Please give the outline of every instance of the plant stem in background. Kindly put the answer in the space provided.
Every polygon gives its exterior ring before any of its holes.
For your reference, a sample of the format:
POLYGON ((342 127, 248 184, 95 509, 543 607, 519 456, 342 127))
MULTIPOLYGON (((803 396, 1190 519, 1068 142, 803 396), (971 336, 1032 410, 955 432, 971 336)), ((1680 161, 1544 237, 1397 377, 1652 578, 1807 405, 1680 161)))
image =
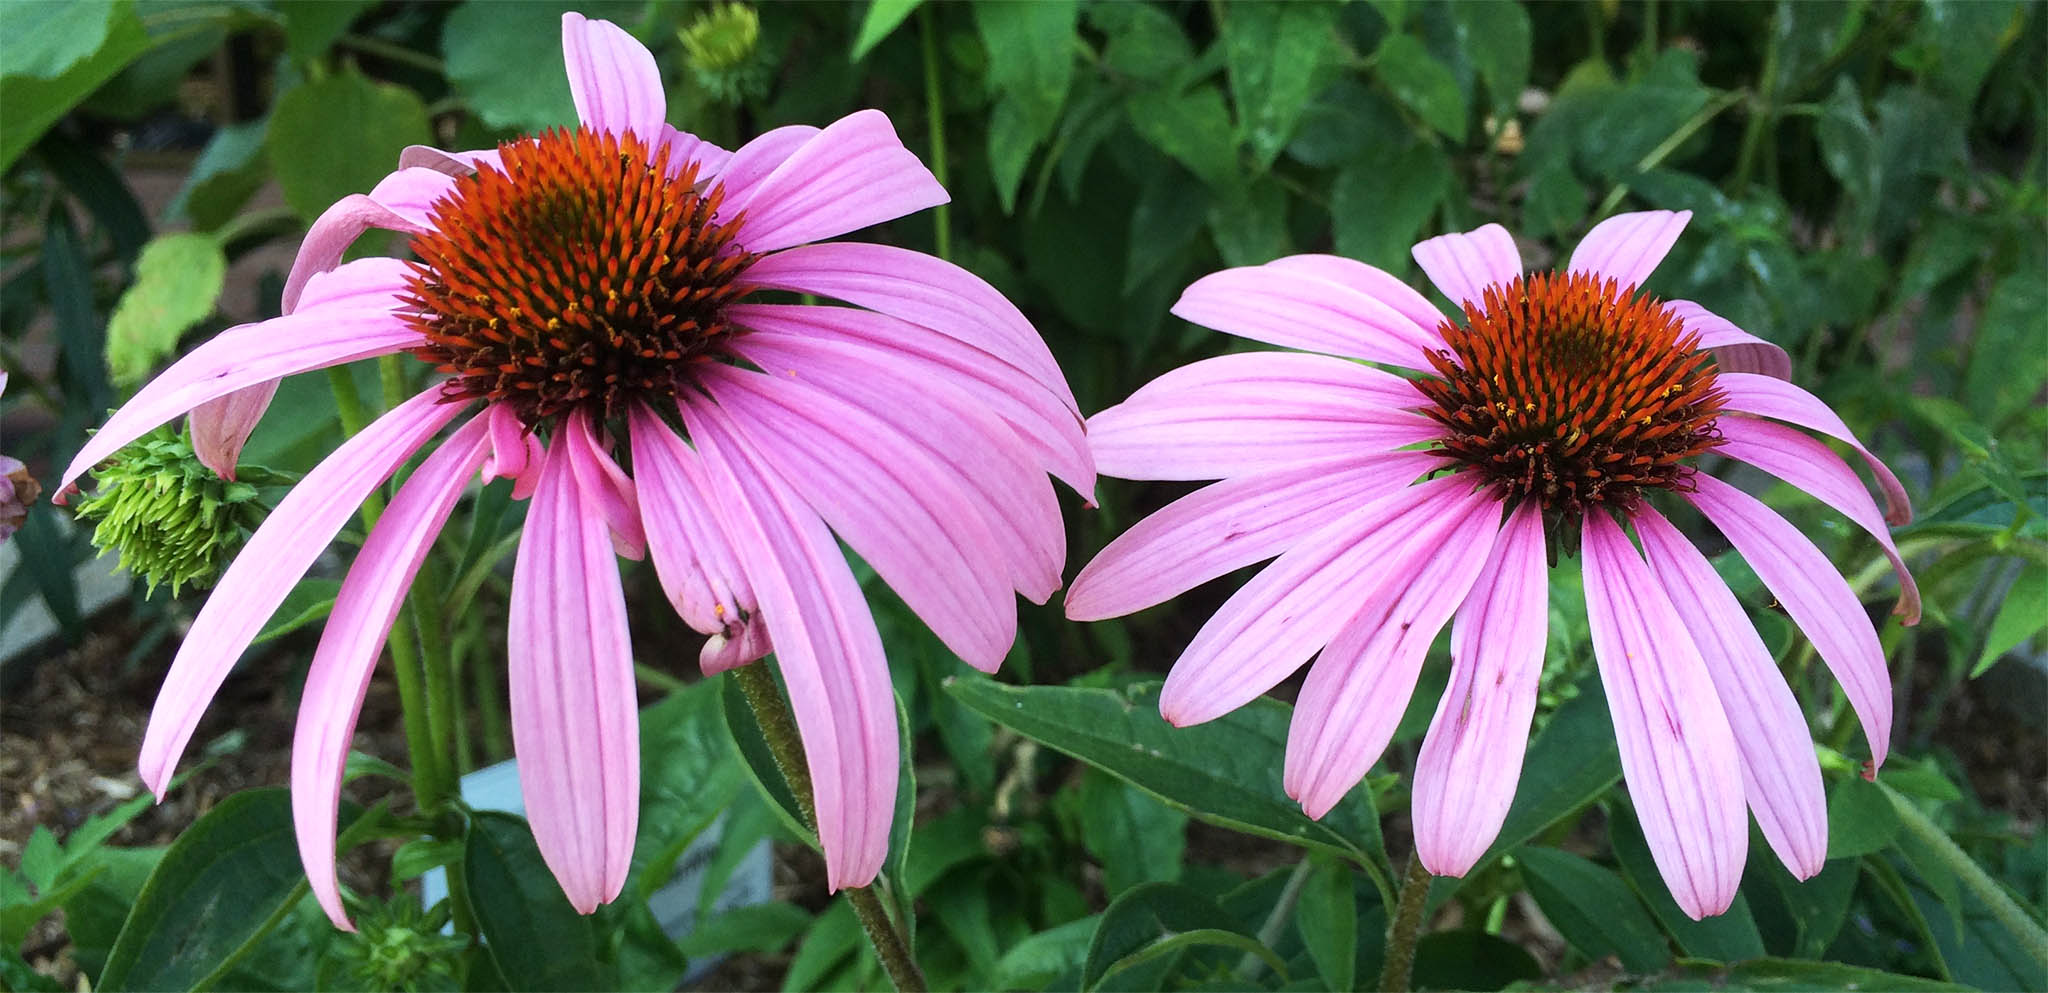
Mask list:
MULTIPOLYGON (((918 11, 928 126, 930 133, 930 164, 934 178, 942 188, 949 186, 944 127, 943 91, 937 47, 937 28, 931 6, 923 6, 918 11)), ((939 204, 934 208, 935 248, 937 256, 943 260, 951 261, 949 204, 939 204)))
POLYGON ((1415 951, 1420 935, 1424 907, 1433 876, 1421 863, 1419 857, 1413 857, 1399 893, 1396 912, 1390 922, 1386 942, 1385 960, 1378 988, 1389 993, 1405 993, 1409 988, 1415 951))
POLYGON ((1954 842, 1947 833, 1930 819, 1911 801, 1880 780, 1877 784, 1895 808, 1904 829, 1918 838, 1990 912, 2043 971, 2048 973, 2048 933, 1991 877, 1954 842))
MULTIPOLYGON (((789 787, 807 827, 816 830, 817 818, 811 783, 793 713, 764 662, 755 662, 733 670, 782 776, 789 787)), ((877 897, 872 886, 845 889, 845 893, 895 987, 905 993, 921 993, 929 987, 900 932, 877 897)))
POLYGON ((1787 12, 1781 7, 1773 14, 1771 27, 1768 31, 1756 97, 1750 108, 1751 112, 1740 145, 1734 174, 1728 185, 1728 192, 1739 197, 1745 192, 1753 169, 1760 154, 1774 157, 1774 152, 1766 152, 1765 147, 1777 115, 1776 103, 1779 95, 1776 91, 1780 46, 1787 27, 1783 22, 1787 12))

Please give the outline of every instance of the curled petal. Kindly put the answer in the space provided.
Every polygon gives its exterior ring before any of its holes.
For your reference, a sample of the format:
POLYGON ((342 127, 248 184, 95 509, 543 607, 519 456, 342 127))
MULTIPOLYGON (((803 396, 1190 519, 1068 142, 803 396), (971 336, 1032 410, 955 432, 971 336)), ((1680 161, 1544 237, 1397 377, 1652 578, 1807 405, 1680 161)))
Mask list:
POLYGON ((1783 348, 1749 333, 1692 301, 1674 300, 1666 303, 1666 309, 1680 316, 1685 332, 1699 335, 1697 347, 1711 352, 1718 371, 1760 374, 1789 381, 1792 371, 1791 360, 1783 348))
POLYGON ((1520 253, 1509 231, 1497 224, 1488 224, 1469 232, 1441 235, 1416 244, 1410 252, 1440 292, 1455 305, 1481 305, 1485 288, 1496 285, 1504 286, 1522 274, 1520 253))
POLYGON ((487 164, 502 171, 500 151, 496 148, 465 151, 449 151, 425 145, 410 145, 401 150, 399 161, 400 170, 416 167, 431 169, 456 178, 474 174, 481 165, 487 164))
POLYGON ((1266 265, 1228 269, 1202 277, 1186 289, 1171 310, 1178 317, 1209 328, 1271 344, 1416 368, 1428 368, 1426 352, 1443 346, 1434 324, 1422 325, 1405 313, 1407 302, 1398 298, 1391 304, 1366 288, 1334 283, 1319 268, 1283 259, 1266 265))
POLYGON ((1567 271, 1590 273, 1613 279, 1624 288, 1641 286, 1667 254, 1693 215, 1690 211, 1671 211, 1657 210, 1616 215, 1601 221, 1582 240, 1571 257, 1567 271))
POLYGON ((201 463, 223 478, 232 481, 241 450, 274 397, 278 381, 274 380, 204 402, 189 413, 193 451, 201 463))
POLYGON ((830 238, 947 202, 950 198, 915 155, 904 148, 887 116, 878 110, 862 110, 840 119, 804 143, 759 181, 745 186, 725 181, 726 209, 745 217, 738 239, 749 251, 766 252, 830 238))
POLYGON ((490 452, 479 471, 485 480, 508 478, 513 480, 513 499, 528 499, 537 483, 540 469, 545 457, 545 450, 539 438, 532 434, 510 407, 505 405, 491 405, 484 416, 488 419, 491 444, 490 452))
POLYGON ((679 174, 689 164, 696 163, 699 186, 707 185, 711 178, 728 165, 734 154, 691 133, 681 131, 663 122, 656 146, 666 151, 669 172, 672 177, 679 174))
POLYGON ((1716 376, 1716 384, 1725 394, 1725 410, 1784 421, 1832 437, 1849 445, 1862 456, 1876 478, 1885 500, 1885 521, 1896 527, 1911 523, 1911 508, 1903 485, 1887 466, 1861 443, 1842 420, 1820 399, 1802 388, 1779 379, 1751 373, 1725 372, 1716 376))
POLYGON ((591 19, 571 10, 562 15, 563 49, 572 98, 581 122, 593 130, 612 134, 633 133, 648 142, 659 137, 666 113, 666 100, 660 74, 651 53, 625 30, 608 21, 591 19))
POLYGON ((432 203, 453 192, 455 179, 439 170, 416 167, 401 169, 382 180, 369 194, 352 194, 334 203, 310 226, 285 282, 281 305, 284 314, 296 313, 310 280, 339 266, 344 253, 365 231, 375 228, 422 235, 432 230, 432 203))
POLYGON ((629 417, 636 478, 643 495, 640 505, 649 554, 668 599, 691 629, 711 636, 715 644, 707 644, 701 661, 707 675, 752 661, 768 651, 764 633, 754 615, 758 607, 729 540, 715 518, 699 457, 671 428, 645 406, 636 406, 629 417))

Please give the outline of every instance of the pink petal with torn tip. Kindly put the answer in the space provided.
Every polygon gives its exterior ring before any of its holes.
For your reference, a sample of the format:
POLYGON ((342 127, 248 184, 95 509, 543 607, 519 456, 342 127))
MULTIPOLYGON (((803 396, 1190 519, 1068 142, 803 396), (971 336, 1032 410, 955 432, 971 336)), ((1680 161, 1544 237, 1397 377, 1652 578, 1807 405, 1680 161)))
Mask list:
POLYGON ((1641 287, 1674 244, 1692 216, 1692 211, 1663 211, 1659 210, 1614 215, 1594 226, 1574 250, 1566 271, 1590 273, 1615 280, 1622 288, 1641 287))
POLYGON ((1440 292, 1456 306, 1479 305, 1483 299, 1483 291, 1490 286, 1504 286, 1523 274, 1521 257, 1511 234, 1499 224, 1488 224, 1469 232, 1447 234, 1428 239, 1413 246, 1411 254, 1440 292))

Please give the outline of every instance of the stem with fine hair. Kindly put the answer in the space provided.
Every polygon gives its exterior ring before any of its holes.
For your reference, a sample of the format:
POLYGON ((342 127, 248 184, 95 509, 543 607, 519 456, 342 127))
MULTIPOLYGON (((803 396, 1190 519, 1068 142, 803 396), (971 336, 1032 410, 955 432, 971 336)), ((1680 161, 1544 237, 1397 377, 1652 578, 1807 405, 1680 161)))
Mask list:
POLYGON ((1989 911, 1991 915, 2015 940, 2037 966, 2048 970, 2048 932, 1993 878, 1980 867, 1936 824, 1912 802, 1880 780, 1877 785, 1891 803, 1905 831, 1915 836, 1989 911))
MULTIPOLYGON (((739 667, 732 671, 766 740, 779 772, 789 787, 807 827, 816 830, 817 818, 811 781, 794 715, 764 660, 739 667)), ((929 988, 903 937, 872 887, 847 887, 845 893, 894 986, 900 991, 921 993, 929 988)))
POLYGON ((1409 989, 1415 950, 1420 936, 1424 907, 1433 876, 1422 864, 1418 856, 1411 861, 1399 893, 1396 911, 1389 924, 1384 964, 1378 989, 1392 993, 1405 993, 1409 989))
MULTIPOLYGON (((931 6, 923 6, 918 10, 924 81, 931 148, 930 155, 933 177, 942 188, 947 186, 948 172, 943 117, 943 93, 937 49, 937 28, 931 6)), ((949 204, 941 203, 934 208, 935 242, 936 253, 942 260, 951 261, 949 204)))

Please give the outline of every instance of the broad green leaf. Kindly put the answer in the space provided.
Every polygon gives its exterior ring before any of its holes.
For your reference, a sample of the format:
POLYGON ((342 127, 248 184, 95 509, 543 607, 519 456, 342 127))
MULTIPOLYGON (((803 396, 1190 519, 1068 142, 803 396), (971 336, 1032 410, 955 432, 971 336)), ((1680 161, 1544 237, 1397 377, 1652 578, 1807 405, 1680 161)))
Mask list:
POLYGON ((813 914, 788 902, 778 901, 735 908, 701 923, 679 941, 683 953, 693 958, 741 952, 772 954, 779 951, 811 925, 813 914))
POLYGON ((1468 928, 1425 934, 1417 943, 1413 967, 1414 985, 1419 989, 1492 990, 1505 988, 1514 983, 1540 980, 1544 974, 1541 965, 1521 946, 1498 936, 1468 928))
POLYGON ((791 961, 783 981, 783 989, 787 991, 813 990, 821 988, 821 980, 840 966, 843 961, 862 947, 863 941, 860 925, 850 903, 844 899, 838 899, 824 912, 817 917, 791 961))
POLYGON ((1405 145, 1382 145, 1370 148, 1340 171, 1332 182, 1330 211, 1337 253, 1392 272, 1405 272, 1411 265, 1410 247, 1422 238, 1429 221, 1451 189, 1453 171, 1444 153, 1431 142, 1418 141, 1405 145))
POLYGON ((225 282, 226 256, 218 240, 205 233, 185 232, 157 236, 144 247, 137 262, 135 280, 122 295, 111 316, 107 332, 106 352, 109 369, 116 383, 129 387, 141 381, 165 358, 173 354, 182 334, 210 314, 225 282))
POLYGON ((851 58, 857 62, 890 34, 921 4, 923 0, 871 0, 863 17, 852 47, 851 58))
POLYGON ((2017 39, 2028 16, 2028 4, 2010 0, 1932 0, 1923 6, 1910 41, 1893 49, 1892 58, 1897 63, 1922 74, 1929 89, 1940 96, 1959 113, 1968 113, 1985 79, 2000 55, 2017 39))
POLYGON ((1455 141, 1463 141, 1468 129, 1467 111, 1455 77, 1448 67, 1429 54, 1422 42, 1407 34, 1395 33, 1387 36, 1376 52, 1376 69, 1380 79, 1402 104, 1406 106, 1432 128, 1455 141))
POLYGON ((1078 974, 1084 965, 1091 940, 1099 926, 1102 915, 1098 914, 1065 923, 1031 935, 1012 946, 997 963, 988 981, 992 989, 1041 989, 1062 975, 1078 974))
POLYGON ((288 50, 294 60, 303 65, 319 59, 362 13, 376 5, 376 0, 325 0, 325 2, 289 4, 281 8, 288 50))
POLYGON ((568 86, 561 42, 562 12, 576 9, 587 16, 631 24, 638 20, 646 5, 616 0, 543 0, 517 3, 465 3, 452 10, 439 33, 449 81, 488 128, 533 134, 550 127, 572 126, 578 122, 568 86))
POLYGON ((197 230, 214 231, 232 218, 260 187, 268 175, 264 146, 268 125, 267 119, 223 126, 210 138, 176 196, 164 213, 171 220, 188 219, 197 230))
POLYGON ((1148 143, 1188 169, 1213 190, 1228 190, 1242 184, 1234 132, 1221 90, 1206 83, 1180 94, 1167 89, 1147 89, 1132 95, 1125 108, 1133 126, 1148 143))
MULTIPOLYGON (((1766 949, 1745 896, 1738 892, 1728 912, 1695 921, 1679 907, 1660 874, 1646 840, 1633 814, 1615 809, 1608 820, 1610 842, 1623 874, 1650 908, 1655 917, 1687 956, 1732 963, 1764 956, 1766 949)), ((1759 850, 1752 857, 1775 858, 1766 850, 1759 850)))
POLYGON ((1381 93, 1348 76, 1335 80, 1307 107, 1294 138, 1287 147, 1289 157, 1312 168, 1323 169, 1340 167, 1368 152, 1384 146, 1405 147, 1417 133, 1402 116, 1397 106, 1381 93))
POLYGON ((975 711, 1022 734, 1146 789, 1203 821, 1343 856, 1378 873, 1384 863, 1383 845, 1368 794, 1355 788, 1321 821, 1309 819, 1281 788, 1280 776, 1291 707, 1264 697, 1213 721, 1187 728, 1172 728, 1158 714, 1158 683, 1139 684, 1122 691, 1060 687, 1014 687, 979 678, 948 680, 947 690, 975 711))
POLYGON ((1900 831, 1900 822, 1891 802, 1879 787, 1857 776, 1848 776, 1836 782, 1827 800, 1828 840, 1827 859, 1853 858, 1881 850, 1891 844, 1900 831))
POLYGON ((682 688, 640 713, 640 816, 627 892, 649 897, 673 878, 676 862, 731 803, 743 787, 744 774, 730 758, 721 710, 721 686, 707 679, 682 688))
POLYGON ((129 4, 118 1, 108 6, 62 3, 0 3, 10 19, 41 20, 47 15, 62 15, 49 23, 52 34, 36 33, 49 39, 51 46, 38 55, 24 50, 22 67, 40 72, 62 62, 66 67, 47 78, 14 73, 17 34, 10 30, 1 35, 9 39, 4 48, 9 54, 0 89, 0 172, 4 172, 55 123, 150 47, 150 38, 129 4), (83 58, 72 59, 69 48, 77 39, 97 36, 96 43, 83 58), (94 18, 101 18, 101 28, 93 27, 94 18))
POLYGON ((1830 945, 1846 920, 1858 875, 1855 859, 1829 860, 1817 876, 1803 881, 1794 879, 1776 859, 1750 859, 1744 874, 1744 890, 1757 893, 1754 881, 1760 876, 1768 880, 1768 886, 1776 891, 1792 920, 1794 928, 1793 955, 1802 958, 1818 958, 1830 945))
POLYGON ((1878 990, 1918 993, 1926 991, 1963 991, 1970 987, 1839 963, 1794 959, 1766 958, 1734 965, 1725 972, 1723 988, 1756 991, 1849 990, 1878 990))
POLYGON ((1208 212, 1209 230, 1226 265, 1235 266, 1258 265, 1292 253, 1287 221, 1288 195, 1281 186, 1270 179, 1263 179, 1248 187, 1219 190, 1219 196, 1208 212))
POLYGON ((366 193, 395 168, 399 154, 406 145, 427 143, 431 139, 425 107, 412 89, 373 81, 354 69, 347 69, 291 89, 279 98, 272 112, 266 140, 272 169, 288 206, 309 223, 340 198, 353 193, 366 193))
POLYGON ((1249 937, 1240 924, 1209 897, 1189 887, 1174 883, 1150 883, 1134 888, 1108 905, 1090 941, 1082 973, 1082 989, 1094 990, 1118 963, 1175 934, 1198 931, 1217 931, 1249 937))
POLYGON ((286 597, 252 643, 260 643, 294 631, 308 624, 325 619, 331 613, 341 585, 340 581, 315 577, 301 580, 286 597))
POLYGON ((542 859, 527 823, 519 817, 495 811, 477 811, 472 814, 461 866, 484 946, 503 979, 511 990, 593 990, 611 987, 610 970, 600 961, 597 936, 590 919, 576 912, 542 859))
POLYGON ((1170 170, 1160 170, 1148 178, 1130 212, 1130 253, 1122 286, 1127 293, 1161 270, 1182 253, 1201 231, 1207 214, 1208 198, 1204 191, 1193 189, 1170 170))
POLYGON ((1177 880, 1186 843, 1187 814, 1149 794, 1099 770, 1090 769, 1083 777, 1078 792, 1082 842, 1102 867, 1104 891, 1111 899, 1141 882, 1177 880))
POLYGON ((1469 0, 1446 5, 1459 47, 1468 55, 1485 85, 1492 112, 1505 118, 1514 116, 1517 101, 1528 82, 1531 62, 1532 29, 1528 11, 1519 3, 1508 0, 1469 0))
POLYGON ((2037 562, 2030 565, 2016 578, 1992 623, 1984 647, 1970 673, 1973 679, 1985 672, 2003 655, 2048 628, 2048 566, 2037 562))
POLYGON ((239 792, 222 801, 178 837, 145 883, 114 945, 98 984, 100 989, 192 989, 211 976, 222 973, 307 892, 293 829, 288 790, 267 789, 239 792))
POLYGON ((72 942, 71 953, 81 970, 90 976, 102 976, 110 952, 137 897, 167 850, 162 847, 143 848, 105 847, 85 856, 82 875, 89 874, 90 882, 82 890, 64 901, 65 929, 72 942))
POLYGON ((1333 52, 1335 7, 1317 2, 1237 4, 1224 9, 1221 30, 1231 93, 1238 114, 1237 135, 1251 151, 1255 173, 1267 168, 1291 138, 1320 77, 1327 57, 1333 52))
POLYGON ((128 12, 129 3, 113 0, 18 0, 0 5, 0 36, 9 40, 0 53, 0 76, 30 80, 54 80, 95 53, 106 41, 117 19, 128 12))
POLYGON ((1165 934, 1151 943, 1109 965, 1101 978, 1105 980, 1151 963, 1176 961, 1187 952, 1204 948, 1235 952, 1260 959, 1284 982, 1287 978, 1286 964, 1277 954, 1253 937, 1221 928, 1199 928, 1192 930, 1165 934))
POLYGON ((1073 0, 1048 0, 1030 3, 994 3, 973 5, 974 20, 988 56, 988 86, 999 96, 988 131, 988 151, 995 187, 1005 213, 1014 210, 1017 190, 1034 147, 1054 132, 1073 77, 1073 52, 1078 4, 1073 0))
POLYGON ((1624 881, 1615 873, 1580 856, 1551 848, 1523 847, 1515 853, 1531 896, 1574 949, 1596 959, 1613 953, 1633 972, 1653 972, 1671 963, 1671 952, 1651 917, 1624 881))
POLYGON ((1355 879, 1342 862, 1326 861, 1316 867, 1302 889, 1295 921, 1303 942, 1327 989, 1335 993, 1355 989, 1359 931, 1355 879))
POLYGON ((1106 64, 1120 74, 1139 81, 1157 81, 1185 68, 1195 57, 1193 48, 1180 24, 1156 5, 1139 3, 1092 4, 1086 11, 1090 22, 1107 36, 1103 57, 1106 64))
POLYGON ((1000 957, 1002 940, 996 931, 993 893, 997 879, 985 866, 978 869, 950 874, 928 889, 921 900, 936 928, 964 953, 973 973, 985 976, 993 972, 1000 957))
MULTIPOLYGON (((2034 408, 2048 377, 2048 282, 2035 273, 2021 270, 2005 276, 1995 285, 1975 330, 1961 392, 1983 423, 1997 431, 2014 415, 2034 408)), ((2048 610, 2036 609, 2034 617, 2048 616, 2048 610)))

